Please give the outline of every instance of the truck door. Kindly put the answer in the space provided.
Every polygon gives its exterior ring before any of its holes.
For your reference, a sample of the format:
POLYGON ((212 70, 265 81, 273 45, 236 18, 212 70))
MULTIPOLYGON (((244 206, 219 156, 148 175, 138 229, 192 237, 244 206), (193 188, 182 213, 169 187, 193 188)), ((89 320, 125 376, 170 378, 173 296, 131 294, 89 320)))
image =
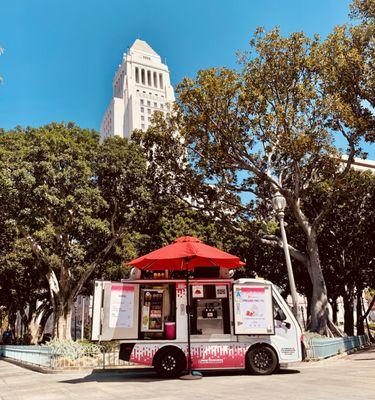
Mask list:
POLYGON ((94 298, 93 303, 91 339, 104 341, 115 339, 138 339, 139 284, 105 281, 95 281, 94 298))
POLYGON ((282 298, 280 294, 275 291, 273 293, 273 303, 275 327, 275 335, 273 339, 279 351, 282 362, 295 361, 301 357, 301 347, 300 343, 301 331, 298 324, 286 302, 282 298))

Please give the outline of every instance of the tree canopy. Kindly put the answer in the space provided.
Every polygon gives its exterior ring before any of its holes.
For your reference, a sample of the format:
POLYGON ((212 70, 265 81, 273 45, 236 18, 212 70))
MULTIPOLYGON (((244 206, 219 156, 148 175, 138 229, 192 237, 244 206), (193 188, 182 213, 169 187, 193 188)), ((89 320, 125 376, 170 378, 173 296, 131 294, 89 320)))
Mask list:
MULTIPOLYGON (((178 86, 176 108, 165 118, 156 114, 153 127, 145 134, 138 132, 134 136, 144 147, 157 175, 163 176, 179 198, 192 198, 191 202, 240 232, 252 232, 248 227, 256 217, 266 228, 274 217, 270 199, 277 190, 285 197, 290 210, 290 216, 304 235, 304 239, 290 248, 292 256, 304 265, 312 282, 311 329, 322 333, 326 331, 328 297, 319 254, 318 239, 319 231, 326 214, 332 209, 342 190, 342 183, 355 156, 366 156, 360 147, 364 139, 372 140, 374 116, 372 106, 368 62, 369 40, 358 47, 353 35, 357 28, 338 28, 324 43, 317 36, 311 39, 300 33, 293 33, 284 38, 278 29, 267 32, 259 28, 250 42, 250 50, 239 55, 240 71, 226 68, 212 68, 198 72, 196 78, 185 78, 178 86), (312 208, 308 198, 312 185, 325 190, 319 208, 312 208), (347 145, 345 162, 334 144, 337 136, 343 137, 347 145)), ((261 241, 273 246, 283 246, 278 236, 263 229, 261 241)))
POLYGON ((28 243, 39 269, 47 279, 55 319, 54 328, 58 337, 70 337, 70 315, 73 301, 89 278, 113 249, 115 244, 127 234, 134 234, 139 226, 147 196, 144 190, 146 163, 137 146, 124 140, 110 140, 101 145, 95 132, 79 128, 73 124, 58 124, 54 123, 37 129, 27 128, 6 133, 0 137, 0 158, 2 174, 1 181, 1 195, 6 205, 1 211, 2 222, 10 233, 4 238, 6 246, 12 245, 9 235, 28 243))

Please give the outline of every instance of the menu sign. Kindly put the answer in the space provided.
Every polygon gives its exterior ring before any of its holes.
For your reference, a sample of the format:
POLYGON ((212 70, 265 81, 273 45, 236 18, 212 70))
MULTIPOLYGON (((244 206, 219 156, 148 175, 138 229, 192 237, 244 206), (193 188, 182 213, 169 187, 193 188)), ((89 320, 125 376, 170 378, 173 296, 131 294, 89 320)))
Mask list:
POLYGON ((134 286, 130 286, 121 284, 112 284, 111 287, 110 303, 109 328, 132 328, 134 321, 134 286))
POLYGON ((215 286, 216 292, 216 298, 227 298, 227 286, 225 285, 217 285, 215 286))
POLYGON ((202 285, 195 285, 193 286, 192 287, 192 297, 195 298, 204 298, 204 286, 202 285))
POLYGON ((266 334, 274 334, 273 312, 272 305, 272 291, 271 286, 266 284, 258 285, 251 285, 239 284, 234 286, 234 300, 235 332, 237 334, 257 335, 266 334))

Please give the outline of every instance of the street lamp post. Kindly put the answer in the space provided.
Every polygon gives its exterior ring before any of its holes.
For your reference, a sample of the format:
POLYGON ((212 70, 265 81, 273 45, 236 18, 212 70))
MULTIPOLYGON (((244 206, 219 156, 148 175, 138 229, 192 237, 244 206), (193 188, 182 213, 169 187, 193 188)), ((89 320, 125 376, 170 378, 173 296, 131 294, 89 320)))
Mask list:
POLYGON ((272 204, 274 209, 277 214, 279 220, 283 246, 286 262, 292 300, 293 305, 292 310, 295 317, 300 322, 298 306, 298 299, 296 287, 294 277, 286 234, 285 230, 284 221, 284 212, 286 205, 286 200, 282 194, 277 190, 272 198, 272 204))
POLYGON ((78 304, 74 303, 74 341, 78 340, 77 339, 77 305, 78 304))

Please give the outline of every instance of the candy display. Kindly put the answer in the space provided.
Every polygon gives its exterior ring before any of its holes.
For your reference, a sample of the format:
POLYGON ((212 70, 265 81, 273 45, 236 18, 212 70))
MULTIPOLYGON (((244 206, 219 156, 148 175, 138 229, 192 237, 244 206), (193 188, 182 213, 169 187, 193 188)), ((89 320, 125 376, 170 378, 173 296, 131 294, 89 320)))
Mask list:
POLYGON ((151 332, 149 331, 159 332, 163 331, 164 327, 163 318, 163 290, 149 289, 142 289, 141 294, 142 305, 141 326, 141 331, 144 332, 151 332))

